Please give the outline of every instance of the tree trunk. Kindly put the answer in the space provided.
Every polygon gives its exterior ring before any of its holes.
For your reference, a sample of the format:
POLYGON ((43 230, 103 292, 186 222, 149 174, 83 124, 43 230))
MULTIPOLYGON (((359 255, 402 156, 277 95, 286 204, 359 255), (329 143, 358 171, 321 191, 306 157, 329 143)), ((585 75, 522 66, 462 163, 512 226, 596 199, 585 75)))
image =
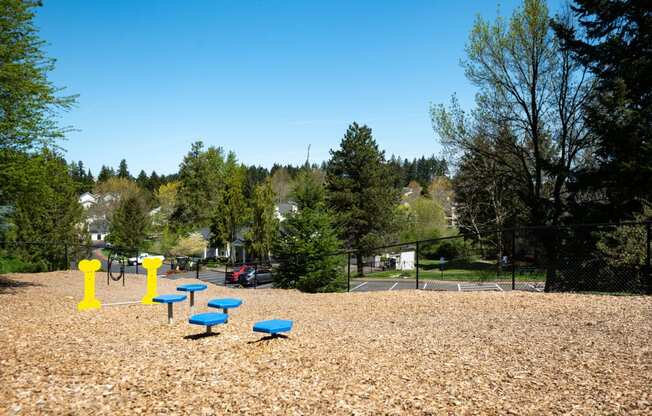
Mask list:
POLYGON ((544 290, 546 292, 551 292, 556 290, 560 290, 560 283, 558 273, 558 252, 559 250, 557 242, 557 236, 556 229, 553 228, 549 230, 543 230, 542 238, 546 265, 546 280, 544 290))
POLYGON ((363 255, 359 252, 357 252, 356 255, 357 276, 360 277, 364 276, 364 272, 363 255))
POLYGON ((503 249, 502 232, 498 232, 497 251, 497 276, 500 276, 502 272, 502 261, 503 249))

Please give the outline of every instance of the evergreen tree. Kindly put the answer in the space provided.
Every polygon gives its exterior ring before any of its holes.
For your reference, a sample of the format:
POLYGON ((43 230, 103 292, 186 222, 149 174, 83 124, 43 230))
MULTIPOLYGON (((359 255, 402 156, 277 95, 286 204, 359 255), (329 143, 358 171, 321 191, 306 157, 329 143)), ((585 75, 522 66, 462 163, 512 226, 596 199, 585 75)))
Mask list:
POLYGON ((95 185, 95 179, 89 167, 85 176, 84 184, 84 188, 81 192, 91 192, 93 189, 95 185))
POLYGON ((269 175, 269 173, 266 168, 257 166, 249 166, 247 169, 247 174, 244 193, 246 198, 249 199, 253 197, 255 189, 258 185, 264 182, 269 175))
POLYGON ((246 177, 246 168, 238 164, 234 153, 230 151, 224 164, 222 198, 219 202, 219 206, 211 211, 212 218, 210 228, 216 245, 225 245, 232 242, 237 238, 237 234, 240 229, 247 221, 249 217, 249 210, 244 195, 244 189, 246 177))
POLYGON ((131 174, 129 173, 127 163, 125 159, 121 159, 118 170, 117 175, 119 178, 130 179, 131 179, 131 174))
MULTIPOLYGON (((37 29, 34 24, 35 10, 40 5, 40 1, 16 0, 5 0, 0 2, 0 202, 3 214, 3 238, 25 241, 43 240, 69 242, 78 241, 81 221, 81 207, 78 203, 76 186, 65 161, 50 149, 56 147, 56 140, 63 137, 69 129, 58 124, 58 115, 74 104, 76 97, 59 95, 63 89, 53 85, 48 79, 48 73, 54 69, 54 60, 46 56, 43 51, 45 42, 39 38, 37 29)), ((67 267, 63 247, 47 246, 33 246, 20 255, 48 262, 49 267, 67 267)))
MULTIPOLYGON (((4 184, 3 190, 12 195, 11 214, 8 219, 9 227, 6 237, 11 240, 20 241, 56 241, 70 244, 71 251, 77 243, 83 242, 83 229, 78 228, 83 222, 83 212, 78 200, 77 185, 70 175, 68 167, 63 159, 51 151, 44 149, 38 154, 16 153, 16 161, 21 167, 20 174, 13 175, 12 181, 4 184)), ((34 245, 28 247, 23 245, 24 252, 19 253, 21 258, 31 261, 44 260, 50 268, 70 267, 65 262, 65 254, 62 245, 34 245)))
POLYGON ((113 177, 115 177, 115 173, 113 169, 104 165, 103 164, 98 175, 97 181, 98 183, 107 181, 109 179, 113 177))
MULTIPOLYGON (((580 173, 577 188, 587 187, 600 195, 606 194, 611 210, 606 210, 602 202, 592 212, 605 213, 612 218, 599 217, 591 220, 602 221, 629 218, 641 209, 643 200, 652 201, 652 188, 649 183, 652 175, 652 5, 649 1, 627 0, 617 1, 575 0, 572 9, 579 25, 559 17, 552 24, 563 46, 590 69, 596 78, 597 83, 595 91, 587 105, 586 120, 591 133, 597 138, 597 170, 588 169, 580 173)), ((579 211, 586 211, 584 206, 579 211)))
POLYGON ((372 137, 371 128, 353 123, 348 129, 340 145, 340 149, 331 152, 326 178, 328 203, 337 216, 337 220, 348 246, 358 251, 357 260, 358 274, 362 274, 362 256, 368 254, 369 249, 382 243, 385 238, 393 233, 395 208, 399 201, 399 191, 392 187, 393 180, 384 158, 384 152, 380 151, 372 137))
POLYGON ((136 195, 130 195, 120 201, 117 209, 111 216, 109 226, 109 234, 106 240, 115 246, 130 249, 142 248, 144 242, 147 237, 150 221, 149 215, 145 206, 141 198, 136 195))
POLYGON ((255 187, 251 201, 251 225, 247 237, 250 242, 252 252, 259 260, 268 260, 274 238, 276 235, 278 227, 278 221, 275 215, 275 196, 271 186, 271 182, 269 178, 255 187))
POLYGON ((149 190, 148 183, 149 183, 149 179, 146 172, 142 169, 136 179, 136 183, 143 189, 145 190, 149 190))
POLYGON ((178 177, 180 184, 177 196, 177 208, 172 218, 176 225, 189 231, 196 230, 210 225, 214 214, 220 212, 222 207, 224 188, 224 157, 222 148, 210 147, 204 151, 203 142, 199 141, 192 144, 190 152, 185 156, 180 168, 178 177))
POLYGON ((341 261, 338 257, 330 254, 337 252, 341 247, 334 224, 332 220, 333 215, 327 210, 323 185, 316 180, 315 176, 304 171, 298 175, 297 184, 291 196, 298 205, 298 212, 289 214, 287 218, 281 223, 279 237, 274 241, 273 250, 275 257, 280 262, 274 274, 274 282, 275 286, 286 288, 295 288, 308 292, 324 292, 341 290, 344 286, 341 261))
POLYGON ((151 174, 147 183, 147 189, 151 192, 153 193, 157 191, 162 184, 164 183, 155 171, 153 170, 151 174))

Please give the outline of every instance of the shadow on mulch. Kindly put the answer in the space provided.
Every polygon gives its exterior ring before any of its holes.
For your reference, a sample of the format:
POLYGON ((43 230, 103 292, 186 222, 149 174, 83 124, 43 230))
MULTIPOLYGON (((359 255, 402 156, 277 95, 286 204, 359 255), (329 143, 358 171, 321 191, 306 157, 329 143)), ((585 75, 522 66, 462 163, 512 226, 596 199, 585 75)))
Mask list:
POLYGON ((249 341, 248 344, 254 344, 256 343, 269 341, 275 339, 288 339, 288 336, 283 334, 278 334, 276 335, 271 335, 263 337, 255 341, 249 341))
POLYGON ((14 294, 18 292, 18 289, 26 287, 32 287, 43 286, 42 284, 36 283, 19 281, 11 279, 5 276, 0 276, 0 294, 14 294))
POLYGON ((184 336, 184 339, 189 340, 196 340, 219 335, 221 334, 218 332, 213 332, 209 333, 206 332, 184 336))

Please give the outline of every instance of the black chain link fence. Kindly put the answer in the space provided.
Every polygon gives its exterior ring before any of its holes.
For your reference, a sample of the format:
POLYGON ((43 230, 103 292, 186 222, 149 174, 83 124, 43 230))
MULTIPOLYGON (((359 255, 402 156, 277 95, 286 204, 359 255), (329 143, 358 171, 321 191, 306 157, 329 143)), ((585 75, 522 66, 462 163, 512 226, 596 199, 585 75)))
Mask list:
MULTIPOLYGON (((551 227, 528 227, 469 233, 434 239, 402 243, 375 248, 363 253, 348 251, 325 255, 336 255, 343 259, 342 274, 346 275, 348 291, 361 291, 410 289, 460 291, 494 290, 499 291, 517 290, 559 292, 595 292, 641 294, 652 294, 652 268, 650 264, 651 222, 639 223, 597 224, 551 227)), ((102 271, 107 272, 107 282, 123 280, 126 273, 146 274, 142 265, 143 250, 59 242, 16 242, 0 241, 0 274, 11 272, 38 272, 77 268, 81 259, 96 258, 102 260, 102 271)), ((164 264, 159 273, 174 277, 193 277, 217 284, 257 287, 274 283, 274 271, 283 260, 275 259, 234 263, 224 259, 206 259, 199 256, 165 256, 164 264)))

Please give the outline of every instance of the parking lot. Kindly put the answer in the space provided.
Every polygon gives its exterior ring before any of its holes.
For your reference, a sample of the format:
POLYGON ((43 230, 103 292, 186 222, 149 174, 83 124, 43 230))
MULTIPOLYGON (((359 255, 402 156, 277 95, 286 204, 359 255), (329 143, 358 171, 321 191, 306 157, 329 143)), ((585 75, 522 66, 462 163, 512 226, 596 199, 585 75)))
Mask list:
MULTIPOLYGON (((490 291, 503 292, 512 290, 512 282, 507 280, 477 282, 431 279, 420 279, 418 289, 434 291, 490 291)), ((351 278, 349 288, 349 292, 362 292, 412 290, 417 289, 417 284, 414 278, 397 279, 387 278, 351 278)), ((220 286, 225 286, 225 272, 216 268, 201 268, 198 275, 196 271, 171 274, 167 274, 171 266, 165 262, 158 271, 158 277, 174 280, 185 278, 197 278, 204 282, 220 286)), ((513 289, 537 292, 543 291, 543 282, 529 282, 517 281, 513 289)), ((125 272, 129 274, 136 274, 145 275, 146 271, 142 266, 125 266, 125 272)), ((248 289, 265 288, 272 288, 272 283, 268 283, 250 287, 248 289)), ((121 265, 113 263, 111 270, 117 275, 121 265)), ((108 265, 106 260, 102 260, 103 270, 107 269, 108 265)), ((239 285, 227 284, 231 287, 242 287, 239 285)))
MULTIPOLYGON (((463 281, 454 281, 430 280, 420 280, 418 289, 422 290, 441 291, 512 291, 512 285, 510 281, 469 282, 463 281)), ((417 289, 416 280, 412 279, 365 279, 356 278, 351 280, 350 285, 350 292, 394 291, 399 290, 413 290, 417 289)), ((215 270, 200 270, 199 276, 199 280, 221 286, 224 286, 224 272, 215 270)), ((528 282, 516 282, 515 289, 539 292, 543 290, 542 283, 528 282)), ((174 280, 184 278, 196 278, 196 271, 175 274, 164 277, 174 280)), ((271 288, 273 285, 268 283, 254 287, 249 287, 249 289, 256 289, 271 288)), ((237 285, 228 285, 232 287, 240 287, 237 285)))

